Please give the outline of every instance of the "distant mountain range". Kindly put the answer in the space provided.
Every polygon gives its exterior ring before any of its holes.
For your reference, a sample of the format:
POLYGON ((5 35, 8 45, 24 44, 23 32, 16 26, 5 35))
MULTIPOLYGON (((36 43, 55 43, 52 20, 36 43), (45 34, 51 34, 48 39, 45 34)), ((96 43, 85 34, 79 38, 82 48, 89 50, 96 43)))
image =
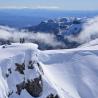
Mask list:
MULTIPOLYGON (((78 47, 76 46, 80 45, 80 43, 73 41, 68 40, 68 38, 66 37, 73 36, 78 36, 82 29, 82 25, 84 22, 85 18, 68 18, 64 17, 62 18, 54 19, 50 19, 46 21, 43 21, 39 24, 35 26, 29 26, 22 29, 24 29, 28 32, 32 32, 36 33, 40 32, 41 33, 45 33, 54 34, 56 36, 56 40, 59 42, 64 43, 65 45, 64 47, 61 45, 57 47, 60 48, 73 48, 78 47)), ((40 48, 40 45, 39 45, 40 49, 42 47, 43 49, 42 44, 40 48)), ((49 46, 51 47, 47 47, 51 49, 53 47, 49 46)), ((46 36, 47 38, 49 37, 47 36, 46 36)), ((40 43, 36 43, 38 44, 40 43)))

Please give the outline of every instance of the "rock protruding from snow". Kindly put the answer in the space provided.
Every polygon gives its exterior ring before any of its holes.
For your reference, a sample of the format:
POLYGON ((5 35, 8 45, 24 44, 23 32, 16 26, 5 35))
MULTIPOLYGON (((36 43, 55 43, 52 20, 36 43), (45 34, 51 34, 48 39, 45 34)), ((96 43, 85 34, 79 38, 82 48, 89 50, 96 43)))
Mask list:
POLYGON ((57 95, 55 95, 51 93, 48 97, 47 95, 47 98, 59 98, 59 96, 57 95))
POLYGON ((25 84, 25 88, 29 94, 33 97, 37 97, 41 96, 43 89, 43 83, 41 75, 33 80, 27 80, 27 83, 25 84))

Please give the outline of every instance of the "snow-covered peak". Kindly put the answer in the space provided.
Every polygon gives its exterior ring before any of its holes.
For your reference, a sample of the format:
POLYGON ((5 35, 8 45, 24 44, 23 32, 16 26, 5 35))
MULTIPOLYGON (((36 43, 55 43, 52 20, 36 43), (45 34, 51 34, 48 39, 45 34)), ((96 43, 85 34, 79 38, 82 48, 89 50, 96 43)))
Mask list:
POLYGON ((54 96, 58 96, 56 90, 53 88, 45 77, 42 69, 39 62, 38 61, 37 57, 38 51, 38 46, 34 44, 29 43, 21 44, 15 43, 11 45, 5 45, 0 47, 0 54, 3 56, 0 56, 0 98, 36 98, 34 97, 43 98, 49 98, 47 97, 52 95, 51 94, 54 96))

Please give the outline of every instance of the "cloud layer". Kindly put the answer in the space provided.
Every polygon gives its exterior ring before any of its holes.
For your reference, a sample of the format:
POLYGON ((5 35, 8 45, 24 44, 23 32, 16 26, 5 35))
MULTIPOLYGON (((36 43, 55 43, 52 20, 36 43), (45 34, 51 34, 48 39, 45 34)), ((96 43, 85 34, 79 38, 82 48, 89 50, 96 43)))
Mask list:
POLYGON ((11 40, 15 42, 19 42, 20 40, 20 38, 25 38, 26 42, 38 42, 48 45, 52 47, 62 46, 65 47, 64 43, 60 42, 56 40, 56 36, 53 34, 38 32, 39 33, 28 32, 24 32, 24 29, 23 31, 19 31, 12 28, 6 27, 1 26, 0 29, 0 39, 11 40))
POLYGON ((66 37, 65 35, 65 40, 66 38, 70 41, 75 41, 82 44, 82 43, 86 43, 97 38, 98 38, 98 16, 96 17, 90 18, 86 20, 84 24, 82 26, 82 31, 78 34, 80 35, 76 36, 71 35, 66 37))
MULTIPOLYGON (((26 42, 37 42, 43 44, 41 45, 45 44, 43 45, 48 45, 52 47, 65 47, 66 49, 66 45, 64 43, 57 40, 55 35, 50 33, 44 33, 40 32, 36 33, 30 32, 24 32, 24 29, 23 31, 19 31, 15 29, 7 27, 0 26, 0 39, 4 39, 8 40, 9 39, 15 42, 19 42, 20 40, 20 38, 25 38, 26 40, 26 42)), ((67 38, 69 41, 70 42, 74 41, 78 43, 82 43, 80 44, 86 43, 94 39, 98 38, 98 17, 93 17, 95 18, 89 18, 83 25, 82 30, 78 36, 75 36, 71 35, 66 37, 65 35, 65 39, 67 38)))
POLYGON ((78 35, 78 40, 80 40, 80 42, 87 42, 96 38, 98 38, 98 17, 95 17, 91 19, 87 19, 89 20, 83 25, 83 29, 79 36, 78 35))

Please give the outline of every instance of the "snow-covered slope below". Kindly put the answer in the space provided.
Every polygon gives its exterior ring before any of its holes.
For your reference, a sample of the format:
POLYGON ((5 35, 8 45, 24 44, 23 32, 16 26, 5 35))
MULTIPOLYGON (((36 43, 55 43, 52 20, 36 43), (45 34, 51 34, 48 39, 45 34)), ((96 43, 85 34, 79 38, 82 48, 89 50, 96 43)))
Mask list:
POLYGON ((47 76, 49 80, 53 83, 54 87, 58 92, 61 98, 98 98, 98 62, 97 64, 98 58, 98 47, 97 40, 95 40, 87 45, 74 49, 57 50, 45 51, 39 53, 43 55, 39 56, 39 59, 42 63, 42 67, 46 76, 47 76))

